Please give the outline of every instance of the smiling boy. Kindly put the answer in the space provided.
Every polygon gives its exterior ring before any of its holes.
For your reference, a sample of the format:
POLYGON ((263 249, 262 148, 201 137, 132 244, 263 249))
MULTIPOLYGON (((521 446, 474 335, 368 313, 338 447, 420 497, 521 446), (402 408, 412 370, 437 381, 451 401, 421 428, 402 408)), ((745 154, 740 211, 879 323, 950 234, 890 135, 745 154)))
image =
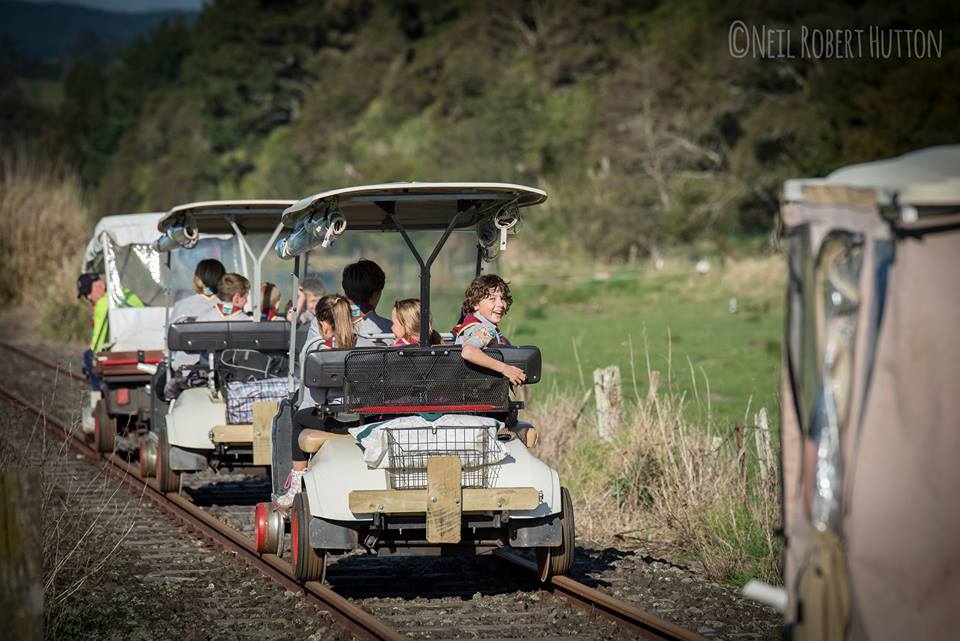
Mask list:
POLYGON ((482 350, 490 344, 509 346, 509 342, 500 331, 497 325, 506 313, 512 303, 508 283, 495 274, 486 274, 475 277, 466 290, 461 310, 464 319, 452 329, 456 344, 463 345, 462 358, 476 365, 499 373, 510 380, 512 384, 519 385, 525 381, 526 376, 522 369, 497 360, 485 354, 482 350))

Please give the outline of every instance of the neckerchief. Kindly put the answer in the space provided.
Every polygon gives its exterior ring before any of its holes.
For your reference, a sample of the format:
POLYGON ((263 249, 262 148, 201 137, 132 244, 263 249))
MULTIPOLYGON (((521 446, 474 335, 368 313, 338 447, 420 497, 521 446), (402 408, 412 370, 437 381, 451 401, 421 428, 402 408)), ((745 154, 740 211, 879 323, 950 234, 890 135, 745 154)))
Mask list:
POLYGON ((220 301, 216 304, 216 308, 221 317, 226 318, 242 314, 243 312, 242 308, 235 308, 232 303, 220 301))
POLYGON ((351 300, 348 299, 352 320, 354 324, 356 324, 372 312, 375 311, 373 307, 366 303, 360 304, 355 303, 351 300))
POLYGON ((510 346, 509 342, 503 335, 496 324, 494 324, 478 313, 472 313, 466 315, 462 321, 451 330, 455 338, 471 327, 482 324, 485 322, 493 326, 496 333, 497 344, 505 346, 510 346))

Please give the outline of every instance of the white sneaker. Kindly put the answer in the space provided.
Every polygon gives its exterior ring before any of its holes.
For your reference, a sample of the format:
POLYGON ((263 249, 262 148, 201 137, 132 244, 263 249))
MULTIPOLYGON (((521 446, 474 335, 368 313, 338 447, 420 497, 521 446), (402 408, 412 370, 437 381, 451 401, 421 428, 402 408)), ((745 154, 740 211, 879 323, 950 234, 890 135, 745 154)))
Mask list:
POLYGON ((292 470, 288 474, 284 487, 287 490, 286 493, 276 498, 275 503, 279 508, 288 509, 293 505, 296 495, 302 491, 302 478, 306 470, 292 470))
POLYGON ((81 425, 83 433, 92 436, 95 431, 95 421, 94 414, 97 402, 101 399, 101 391, 88 391, 88 402, 81 412, 81 425))

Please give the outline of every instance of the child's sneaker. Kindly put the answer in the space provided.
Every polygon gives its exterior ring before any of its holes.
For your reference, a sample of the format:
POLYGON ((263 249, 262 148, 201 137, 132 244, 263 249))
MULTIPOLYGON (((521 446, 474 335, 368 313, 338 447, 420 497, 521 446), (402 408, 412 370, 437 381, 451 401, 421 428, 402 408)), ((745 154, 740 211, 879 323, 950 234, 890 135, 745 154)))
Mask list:
POLYGON ((307 470, 291 470, 288 474, 284 487, 287 490, 286 493, 276 498, 275 503, 279 508, 288 509, 293 505, 295 496, 301 492, 302 488, 302 478, 307 470))

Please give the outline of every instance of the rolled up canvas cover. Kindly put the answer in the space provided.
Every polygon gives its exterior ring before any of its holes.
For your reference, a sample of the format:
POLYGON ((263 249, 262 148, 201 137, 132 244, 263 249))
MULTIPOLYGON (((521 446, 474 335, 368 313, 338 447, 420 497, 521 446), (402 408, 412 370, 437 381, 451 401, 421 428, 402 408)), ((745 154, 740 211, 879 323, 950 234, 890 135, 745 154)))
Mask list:
POLYGON ((835 388, 849 390, 849 411, 840 428, 840 516, 836 530, 842 548, 850 610, 842 624, 843 638, 856 640, 945 639, 955 636, 955 609, 960 600, 960 502, 956 493, 960 488, 960 341, 956 334, 960 324, 960 205, 960 162, 947 167, 945 159, 960 157, 956 146, 920 151, 894 160, 839 170, 826 179, 787 181, 781 213, 790 254, 789 321, 785 345, 781 434, 785 538, 785 582, 790 598, 786 622, 796 624, 797 638, 815 638, 811 612, 825 612, 816 599, 798 589, 810 559, 815 524, 809 508, 821 477, 813 473, 811 426, 816 430, 818 378, 825 370, 823 303, 815 294, 823 272, 816 259, 829 239, 840 233, 857 245, 862 260, 856 285, 858 301, 849 373, 835 388))
POLYGON ((159 236, 157 225, 164 213, 138 213, 103 217, 97 224, 84 253, 81 271, 102 273, 106 280, 109 303, 108 313, 111 349, 115 351, 154 350, 163 348, 165 309, 160 298, 155 304, 142 307, 130 307, 125 305, 123 291, 127 279, 121 272, 123 267, 135 268, 139 278, 144 286, 157 289, 161 287, 160 256, 148 246, 159 236), (127 259, 123 266, 117 264, 117 251, 124 252, 127 259))

